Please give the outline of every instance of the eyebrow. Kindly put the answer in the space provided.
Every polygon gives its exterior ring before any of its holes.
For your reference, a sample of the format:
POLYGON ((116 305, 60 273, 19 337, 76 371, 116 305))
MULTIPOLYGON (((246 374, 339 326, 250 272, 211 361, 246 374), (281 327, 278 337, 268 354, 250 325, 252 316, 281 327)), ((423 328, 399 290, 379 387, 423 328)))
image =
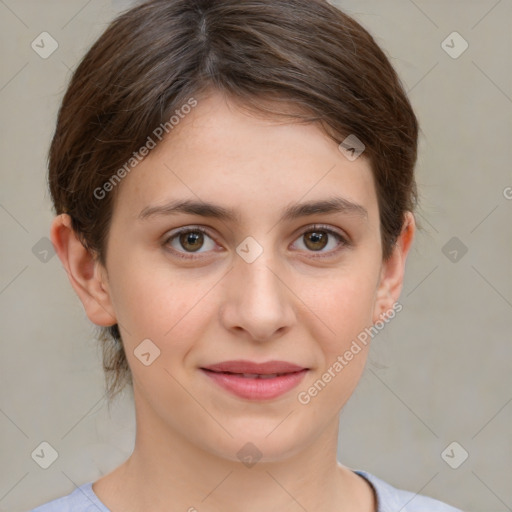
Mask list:
MULTIPOLYGON (((149 206, 144 208, 137 217, 141 220, 145 220, 155 216, 161 216, 172 215, 183 213, 218 219, 223 221, 240 222, 240 216, 234 209, 228 209, 210 202, 189 200, 175 200, 162 205, 149 206)), ((368 218, 368 211, 361 205, 353 202, 341 197, 333 197, 328 199, 291 204, 285 208, 279 221, 290 221, 301 217, 321 214, 338 213, 353 215, 366 219, 368 218)))

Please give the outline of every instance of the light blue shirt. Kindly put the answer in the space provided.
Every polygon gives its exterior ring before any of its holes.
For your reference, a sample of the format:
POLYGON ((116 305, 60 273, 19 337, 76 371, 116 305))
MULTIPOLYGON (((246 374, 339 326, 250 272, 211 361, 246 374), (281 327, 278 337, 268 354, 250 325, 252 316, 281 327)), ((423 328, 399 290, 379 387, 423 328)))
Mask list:
MULTIPOLYGON (((356 470, 355 472, 370 482, 375 490, 377 498, 377 512, 463 512, 461 510, 431 498, 395 488, 371 474, 364 471, 356 470)), ((88 482, 76 489, 70 494, 37 507, 29 512, 111 512, 98 498, 92 488, 92 482, 88 482)))

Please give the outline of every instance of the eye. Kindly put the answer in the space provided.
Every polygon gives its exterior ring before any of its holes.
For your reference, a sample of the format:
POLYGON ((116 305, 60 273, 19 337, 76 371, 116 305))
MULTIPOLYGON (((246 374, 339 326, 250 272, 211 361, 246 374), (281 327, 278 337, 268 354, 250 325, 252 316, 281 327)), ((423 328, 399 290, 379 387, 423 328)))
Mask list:
MULTIPOLYGON (((170 247, 172 251, 179 257, 193 259, 195 253, 201 254, 215 249, 216 243, 209 234, 207 230, 199 226, 188 226, 177 230, 165 238, 164 245, 170 247)), ((303 247, 299 246, 299 250, 306 250, 307 252, 320 253, 318 257, 324 257, 324 253, 336 254, 342 248, 350 245, 347 239, 341 234, 328 227, 320 225, 313 225, 303 232, 297 240, 301 241, 303 247)))
POLYGON ((206 252, 215 248, 216 244, 204 228, 197 226, 195 227, 190 227, 182 228, 172 234, 166 238, 164 245, 170 246, 173 251, 177 253, 179 257, 188 258, 193 258, 193 256, 188 256, 185 254, 189 253, 189 254, 206 252), (199 250, 205 248, 204 252, 199 250))
MULTIPOLYGON (((301 242, 304 249, 309 252, 315 252, 323 254, 328 253, 335 254, 345 246, 349 246, 349 243, 345 237, 336 231, 325 226, 319 225, 313 225, 303 232, 298 239, 301 242), (323 251, 327 246, 327 250, 323 251)), ((303 249, 302 248, 299 243, 299 249, 303 249)))

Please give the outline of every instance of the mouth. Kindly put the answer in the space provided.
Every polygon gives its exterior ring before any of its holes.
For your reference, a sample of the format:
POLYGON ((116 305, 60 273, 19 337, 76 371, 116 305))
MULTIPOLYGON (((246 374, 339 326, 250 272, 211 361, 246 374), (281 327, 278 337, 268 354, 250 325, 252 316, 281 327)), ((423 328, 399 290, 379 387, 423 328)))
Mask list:
POLYGON ((275 361, 261 364, 244 361, 234 361, 200 368, 201 372, 216 383, 222 389, 241 398, 252 400, 267 400, 279 397, 297 386, 302 380, 309 369, 288 363, 275 361))

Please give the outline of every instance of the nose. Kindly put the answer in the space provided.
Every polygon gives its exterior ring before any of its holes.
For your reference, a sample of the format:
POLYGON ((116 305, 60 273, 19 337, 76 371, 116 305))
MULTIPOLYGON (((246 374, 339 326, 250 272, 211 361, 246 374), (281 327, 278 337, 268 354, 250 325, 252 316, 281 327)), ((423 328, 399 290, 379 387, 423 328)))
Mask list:
POLYGON ((234 267, 228 275, 227 295, 221 309, 221 321, 225 328, 239 335, 243 334, 248 338, 260 342, 266 341, 282 335, 289 331, 295 321, 296 315, 293 303, 294 295, 286 281, 288 273, 271 257, 264 251, 254 262, 248 263, 241 258, 235 260, 234 267))

